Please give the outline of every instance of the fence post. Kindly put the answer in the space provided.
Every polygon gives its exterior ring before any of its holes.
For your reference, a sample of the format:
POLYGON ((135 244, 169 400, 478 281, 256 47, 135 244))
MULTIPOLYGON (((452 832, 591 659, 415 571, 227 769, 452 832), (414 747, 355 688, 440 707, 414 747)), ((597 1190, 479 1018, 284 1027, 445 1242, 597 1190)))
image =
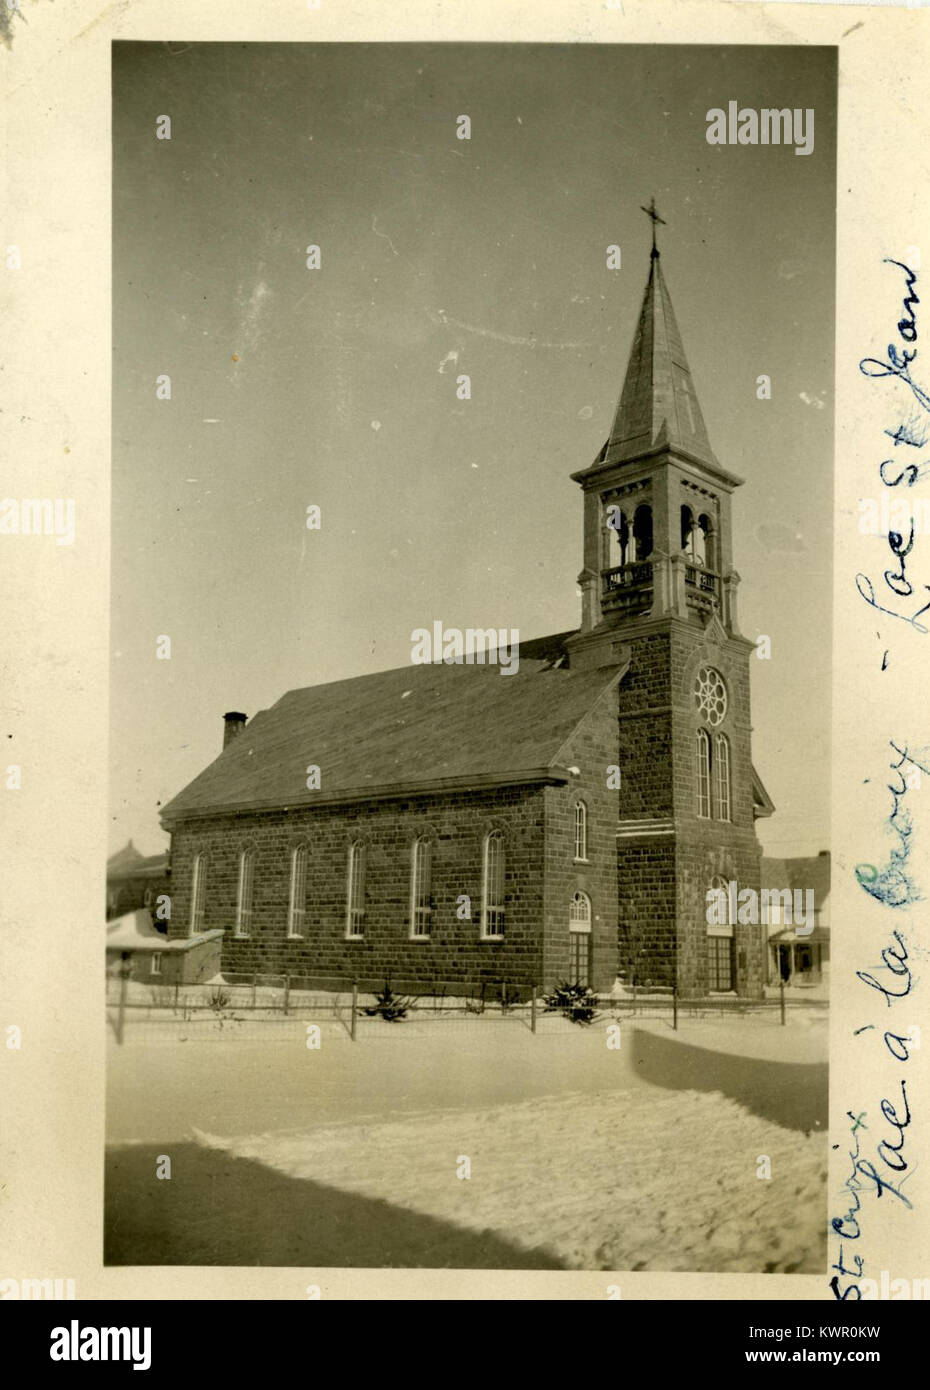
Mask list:
POLYGON ((285 977, 283 1003, 283 1011, 284 1015, 288 1015, 290 984, 290 977, 287 973, 285 977))
POLYGON ((356 1038, 356 1020, 357 1010, 358 988, 357 981, 353 979, 352 984, 352 997, 350 1023, 350 1037, 353 1042, 356 1038))
POLYGON ((785 995, 784 990, 784 981, 780 979, 779 983, 780 997, 780 1021, 782 1026, 784 1026, 786 1022, 785 995))
POLYGON ((258 974, 253 972, 251 995, 251 1009, 254 1010, 256 1006, 257 975, 258 974))
POLYGON ((537 1015, 537 985, 534 983, 532 990, 531 1005, 531 1030, 534 1035, 536 1033, 537 1015))
POLYGON ((673 1030, 677 1031, 678 1021, 678 1000, 677 975, 673 982, 673 1030))
POLYGON ((121 956, 120 973, 120 986, 116 1034, 118 1044, 122 1045, 124 1037, 125 1014, 129 975, 131 971, 131 958, 128 952, 123 952, 121 956))
POLYGON ((174 1008, 175 1012, 177 1012, 179 1000, 179 982, 177 979, 175 983, 174 1000, 174 1008))

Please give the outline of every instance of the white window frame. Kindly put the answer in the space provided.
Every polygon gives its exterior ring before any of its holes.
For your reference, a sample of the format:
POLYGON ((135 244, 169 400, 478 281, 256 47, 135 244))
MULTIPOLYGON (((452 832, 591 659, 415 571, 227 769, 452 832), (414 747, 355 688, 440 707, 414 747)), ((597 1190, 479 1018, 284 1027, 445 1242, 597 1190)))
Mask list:
POLYGON ((697 814, 699 819, 712 819, 711 737, 706 729, 699 727, 696 732, 695 738, 696 768, 697 814))
POLYGON ((288 939, 302 939, 304 934, 306 906, 307 847, 305 843, 292 845, 290 855, 290 881, 287 932, 288 939))
POLYGON ((589 863, 588 852, 588 808, 584 800, 579 798, 574 805, 574 863, 589 863))
POLYGON ((572 965, 575 954, 581 955, 584 950, 584 970, 586 977, 584 984, 590 986, 592 962, 592 923, 593 911, 590 897, 586 892, 579 890, 572 894, 569 906, 569 979, 571 984, 582 983, 574 977, 572 965), (586 943, 583 949, 579 943, 582 939, 586 943))
POLYGON ((162 951, 154 951, 151 953, 150 972, 150 976, 160 977, 162 974, 162 951))
POLYGON ((248 938, 251 931, 254 876, 254 865, 256 852, 254 846, 247 845, 240 848, 238 860, 239 873, 238 877, 236 911, 234 934, 236 938, 248 938))
POLYGON ((722 989, 717 986, 715 969, 713 985, 708 979, 708 994, 728 995, 736 992, 737 974, 736 941, 732 928, 728 931, 710 929, 707 934, 708 940, 708 962, 716 957, 717 953, 716 942, 722 940, 728 941, 729 968, 730 982, 727 988, 722 989))
POLYGON ((730 905, 728 880, 716 874, 711 880, 710 887, 714 892, 723 894, 727 907, 727 922, 713 924, 705 923, 707 936, 733 937, 734 933, 733 923, 729 921, 729 911, 730 905))
POLYGON ((409 936, 411 940, 428 941, 432 936, 432 862, 433 842, 429 834, 419 836, 414 840, 411 851, 410 910, 409 936), (425 922, 426 930, 421 929, 425 922))
POLYGON ((506 908, 506 890, 505 886, 506 870, 506 845, 503 832, 495 828, 485 835, 483 845, 481 920, 481 936, 482 940, 501 941, 505 938, 506 908), (492 840, 500 846, 500 903, 493 903, 489 900, 490 880, 489 874, 490 860, 490 848, 492 840), (501 931, 488 931, 489 913, 499 914, 501 931))
MULTIPOLYGON (((713 925, 707 924, 705 929, 707 939, 708 967, 717 950, 716 946, 711 946, 711 940, 725 939, 730 942, 729 950, 731 983, 727 990, 715 989, 708 980, 708 990, 710 994, 730 994, 735 991, 737 972, 735 933, 734 924, 728 920, 727 922, 713 925)), ((727 897, 729 909, 729 890, 728 881, 721 876, 713 876, 710 886, 714 890, 723 892, 727 897)))
POLYGON ((346 905, 346 921, 345 936, 347 940, 363 940, 365 920, 365 883, 367 864, 367 848, 363 841, 355 841, 349 846, 347 868, 346 905))
POLYGON ((190 913, 188 931, 188 936, 193 936, 204 929, 205 915, 205 896, 207 865, 207 860, 205 852, 199 851, 194 858, 192 870, 190 913))
POLYGON ((731 794, 730 747, 729 738, 723 733, 717 733, 714 740, 713 777, 716 796, 716 811, 717 819, 728 822, 732 819, 731 794))
POLYGON ((569 915, 569 932, 590 934, 592 929, 592 907, 590 897, 586 892, 579 890, 574 893, 570 902, 569 915), (585 915, 581 916, 576 914, 575 907, 583 909, 585 915))

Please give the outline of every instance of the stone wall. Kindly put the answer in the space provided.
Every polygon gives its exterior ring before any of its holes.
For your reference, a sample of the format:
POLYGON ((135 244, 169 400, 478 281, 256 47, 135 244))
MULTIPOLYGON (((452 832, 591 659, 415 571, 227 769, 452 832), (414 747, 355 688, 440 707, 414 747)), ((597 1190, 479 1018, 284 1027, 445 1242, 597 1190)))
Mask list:
POLYGON ((188 934, 193 860, 198 851, 207 855, 204 929, 226 928, 222 960, 224 972, 284 974, 366 980, 374 987, 386 979, 398 982, 542 982, 544 793, 538 788, 509 788, 185 820, 173 830, 171 937, 188 934), (505 835, 506 924, 504 941, 482 940, 480 919, 484 836, 494 828, 505 835), (428 941, 410 939, 411 856, 414 839, 426 834, 432 835, 432 933, 428 941), (366 845, 365 923, 363 940, 346 939, 348 847, 358 840, 366 845), (308 845, 306 915, 301 939, 287 938, 291 847, 300 842, 308 845), (248 938, 234 935, 240 848, 255 846, 252 922, 248 938))

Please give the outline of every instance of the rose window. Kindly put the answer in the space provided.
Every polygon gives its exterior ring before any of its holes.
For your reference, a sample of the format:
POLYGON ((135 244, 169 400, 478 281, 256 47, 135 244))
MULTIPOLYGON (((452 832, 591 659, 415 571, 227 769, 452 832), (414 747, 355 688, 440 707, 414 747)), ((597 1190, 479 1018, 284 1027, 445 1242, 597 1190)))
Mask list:
POLYGON ((718 726, 725 717, 727 706, 727 697, 726 690, 722 677, 714 668, 702 667, 697 674, 694 685, 694 700, 697 711, 711 726, 718 726))

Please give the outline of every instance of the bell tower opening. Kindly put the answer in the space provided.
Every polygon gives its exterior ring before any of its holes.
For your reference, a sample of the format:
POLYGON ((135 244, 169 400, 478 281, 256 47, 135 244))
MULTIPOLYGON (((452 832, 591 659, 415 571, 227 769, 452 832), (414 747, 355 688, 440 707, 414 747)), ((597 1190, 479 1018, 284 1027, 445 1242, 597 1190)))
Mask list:
MULTIPOLYGON (((647 284, 621 392, 608 439, 590 467, 572 475, 584 492, 584 567, 578 581, 583 591, 581 645, 595 644, 599 635, 617 637, 616 629, 647 618, 674 617, 703 628, 715 615, 727 633, 738 635, 736 596, 739 578, 732 565, 731 497, 743 480, 723 468, 713 453, 663 271, 660 252, 653 241, 647 284)), ((652 205, 644 209, 656 223, 661 221, 652 205)))

